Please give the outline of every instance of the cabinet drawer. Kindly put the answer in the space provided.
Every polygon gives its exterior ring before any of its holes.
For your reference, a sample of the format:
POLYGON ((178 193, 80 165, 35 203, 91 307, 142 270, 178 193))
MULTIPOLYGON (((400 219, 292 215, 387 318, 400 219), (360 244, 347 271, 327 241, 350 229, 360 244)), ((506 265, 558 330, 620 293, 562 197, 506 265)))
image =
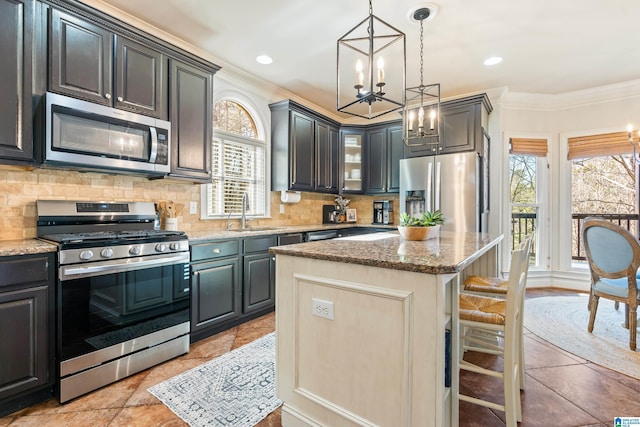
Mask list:
POLYGON ((42 257, 24 258, 18 258, 4 261, 0 263, 0 288, 19 284, 44 283, 48 282, 48 269, 49 265, 47 255, 42 257))
POLYGON ((269 248, 276 245, 276 240, 275 236, 265 236, 252 238, 248 238, 244 239, 244 253, 263 252, 268 251, 269 248))
POLYGON ((194 262, 202 260, 220 258, 236 255, 239 253, 239 247, 238 240, 227 240, 223 241, 219 241, 200 244, 191 245, 191 261, 194 262))

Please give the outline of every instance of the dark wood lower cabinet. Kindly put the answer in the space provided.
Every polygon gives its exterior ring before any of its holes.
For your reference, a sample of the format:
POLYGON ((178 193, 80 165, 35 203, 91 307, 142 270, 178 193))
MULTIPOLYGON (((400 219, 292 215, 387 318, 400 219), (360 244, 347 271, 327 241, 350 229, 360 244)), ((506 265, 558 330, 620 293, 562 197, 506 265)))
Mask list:
POLYGON ((264 235, 233 239, 204 242, 191 245, 191 342, 194 342, 274 310, 275 306, 275 256, 269 253, 269 248, 278 245, 298 243, 303 241, 303 232, 277 235, 264 235))
POLYGON ((29 255, 0 258, 0 336, 2 340, 0 347, 0 416, 13 412, 52 395, 54 357, 53 353, 54 325, 53 290, 54 254, 42 255, 29 255))
POLYGON ((202 331, 222 323, 236 319, 240 314, 240 300, 239 296, 240 286, 239 282, 240 278, 239 270, 240 266, 239 257, 225 259, 201 263, 192 266, 192 279, 191 330, 192 334, 202 331))
POLYGON ((275 304, 275 255, 267 253, 244 256, 243 275, 243 313, 250 313, 265 308, 273 308, 275 304))

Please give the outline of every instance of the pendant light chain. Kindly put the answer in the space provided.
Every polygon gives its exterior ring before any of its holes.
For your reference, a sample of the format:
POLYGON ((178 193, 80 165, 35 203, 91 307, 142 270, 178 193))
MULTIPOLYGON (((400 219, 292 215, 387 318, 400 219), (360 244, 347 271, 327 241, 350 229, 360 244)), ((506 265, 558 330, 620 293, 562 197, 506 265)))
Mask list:
POLYGON ((423 19, 421 19, 420 22, 420 87, 424 87, 423 78, 424 65, 423 54, 423 19))

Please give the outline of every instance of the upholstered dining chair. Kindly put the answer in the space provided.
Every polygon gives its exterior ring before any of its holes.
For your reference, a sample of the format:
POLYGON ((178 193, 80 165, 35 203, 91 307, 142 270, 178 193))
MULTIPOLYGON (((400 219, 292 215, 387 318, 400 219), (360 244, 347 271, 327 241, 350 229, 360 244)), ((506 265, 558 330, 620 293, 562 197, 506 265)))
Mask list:
MULTIPOLYGON (((460 400, 505 412, 506 426, 515 427, 518 421, 522 421, 522 416, 520 396, 520 374, 522 333, 520 329, 523 312, 526 278, 524 259, 528 259, 528 253, 526 249, 516 249, 512 253, 506 299, 492 298, 467 294, 460 294, 459 324, 461 328, 468 328, 493 332, 498 332, 502 334, 502 347, 494 352, 483 345, 477 348, 463 344, 462 347, 486 353, 499 354, 503 355, 503 367, 502 371, 485 368, 462 359, 459 365, 460 369, 480 374, 502 379, 504 394, 504 404, 467 395, 459 391, 456 397, 460 400)), ((463 342, 469 338, 466 334, 460 338, 463 342)))
POLYGON ((640 283, 637 277, 637 272, 640 265, 640 244, 636 238, 625 229, 602 218, 588 217, 583 222, 582 233, 586 254, 591 274, 590 305, 590 315, 588 327, 589 333, 593 332, 598 305, 599 297, 626 304, 625 323, 629 328, 629 346, 631 350, 636 351, 636 335, 638 296, 638 288, 640 283))
MULTIPOLYGON (((509 280, 504 278, 474 275, 467 277, 463 283, 462 294, 468 294, 486 296, 504 299, 507 295, 509 280)), ((493 333, 487 333, 487 331, 482 331, 478 334, 474 334, 475 330, 468 330, 469 336, 466 341, 468 341, 494 350, 491 354, 502 354, 501 349, 497 348, 494 343, 497 337, 501 337, 502 333, 498 331, 493 333)), ((523 239, 517 249, 524 250, 524 255, 521 261, 520 271, 525 272, 525 283, 528 275, 529 259, 533 239, 533 235, 529 235, 523 239)), ((519 373, 521 390, 525 390, 524 353, 524 340, 520 339, 520 369, 519 373)), ((518 329, 520 334, 523 334, 523 316, 520 315, 518 329)), ((524 299, 523 297, 521 309, 524 314, 524 299)), ((465 349, 470 349, 470 345, 466 345, 465 349)))

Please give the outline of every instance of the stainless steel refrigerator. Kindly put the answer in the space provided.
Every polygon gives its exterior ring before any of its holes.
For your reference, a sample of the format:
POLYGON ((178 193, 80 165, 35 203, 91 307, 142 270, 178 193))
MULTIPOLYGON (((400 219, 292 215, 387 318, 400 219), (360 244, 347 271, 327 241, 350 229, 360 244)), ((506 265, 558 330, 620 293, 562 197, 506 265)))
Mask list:
POLYGON ((486 161, 474 152, 461 153, 404 159, 400 161, 400 213, 406 212, 412 216, 419 217, 427 210, 441 209, 446 221, 441 228, 445 231, 461 231, 478 232, 487 230, 488 213, 488 182, 483 182, 488 177, 486 161))

